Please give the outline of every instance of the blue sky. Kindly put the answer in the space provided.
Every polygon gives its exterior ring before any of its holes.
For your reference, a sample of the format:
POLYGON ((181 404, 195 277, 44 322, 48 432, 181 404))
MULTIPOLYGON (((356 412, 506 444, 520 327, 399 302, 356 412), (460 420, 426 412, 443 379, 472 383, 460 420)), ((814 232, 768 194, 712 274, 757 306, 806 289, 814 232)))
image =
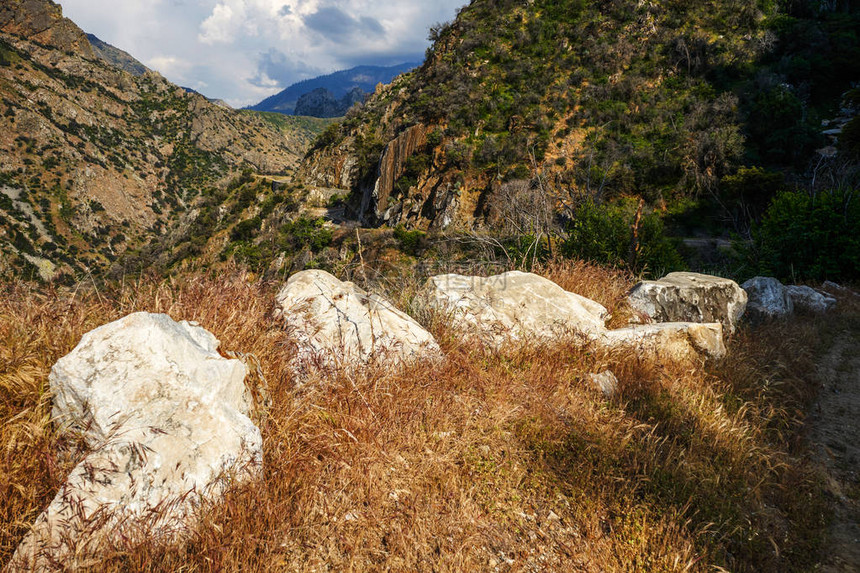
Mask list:
POLYGON ((300 80, 363 64, 387 65, 422 60, 430 25, 451 20, 466 0, 391 0, 387 3, 354 0, 59 0, 65 14, 86 31, 124 50, 177 84, 193 88, 210 97, 223 99, 235 107, 255 103, 300 80))

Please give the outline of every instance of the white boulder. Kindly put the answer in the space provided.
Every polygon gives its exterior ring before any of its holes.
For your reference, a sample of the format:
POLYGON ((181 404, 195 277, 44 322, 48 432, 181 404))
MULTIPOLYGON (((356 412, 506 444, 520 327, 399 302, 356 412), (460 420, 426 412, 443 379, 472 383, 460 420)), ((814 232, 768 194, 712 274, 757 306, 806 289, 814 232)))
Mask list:
POLYGON ((544 341, 575 332, 587 335, 603 331, 608 312, 602 305, 579 295, 566 291, 552 281, 531 273, 513 271, 490 277, 480 277, 449 274, 431 277, 419 297, 425 307, 449 317, 455 329, 478 335, 485 342, 498 347, 510 341, 539 339, 544 341))
POLYGON ((48 570, 51 562, 61 562, 70 569, 105 542, 119 542, 152 536, 169 541, 186 531, 195 522, 195 509, 201 500, 216 500, 230 484, 257 478, 262 472, 262 440, 260 431, 249 418, 251 399, 243 381, 248 370, 241 361, 222 358, 217 351, 219 342, 212 334, 191 322, 176 322, 164 314, 136 313, 87 333, 73 351, 58 361, 49 374, 54 401, 53 416, 60 431, 81 437, 88 451, 19 546, 11 563, 17 569, 48 570))
POLYGON ((666 361, 675 361, 694 360, 703 355, 715 359, 723 359, 727 353, 723 338, 723 331, 721 323, 700 323, 676 322, 647 325, 639 325, 607 331, 598 339, 598 343, 608 348, 634 352, 640 357, 666 361))
POLYGON ((784 317, 793 313, 794 307, 792 299, 780 281, 771 277, 755 277, 743 283, 742 288, 747 292, 749 299, 747 308, 751 317, 759 319, 784 317))
POLYGON ((441 351, 433 336, 410 317, 380 296, 368 293, 349 282, 343 282, 326 272, 319 270, 307 270, 292 275, 277 296, 276 316, 281 319, 298 344, 297 364, 305 367, 316 365, 334 366, 364 364, 374 360, 396 364, 408 363, 421 358, 439 356, 441 351))
POLYGON ((736 326, 744 312, 747 304, 747 293, 735 282, 729 279, 696 273, 684 272, 673 272, 656 281, 642 281, 631 290, 628 300, 633 309, 647 317, 649 321, 659 323, 670 322, 721 323, 726 334, 735 332, 736 326))
POLYGON ((823 313, 829 311, 837 304, 837 300, 833 297, 806 286, 792 285, 794 286, 786 286, 785 289, 795 308, 803 311, 817 313, 823 313))

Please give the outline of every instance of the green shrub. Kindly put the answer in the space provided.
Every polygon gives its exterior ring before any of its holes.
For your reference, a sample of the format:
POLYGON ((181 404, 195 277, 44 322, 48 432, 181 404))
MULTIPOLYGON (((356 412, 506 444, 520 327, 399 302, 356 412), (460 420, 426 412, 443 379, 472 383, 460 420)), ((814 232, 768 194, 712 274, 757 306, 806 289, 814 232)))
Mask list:
POLYGON ((748 214, 757 219, 762 215, 772 199, 784 185, 785 178, 782 173, 769 171, 759 167, 741 167, 735 174, 724 177, 721 183, 722 194, 726 208, 731 211, 741 211, 741 215, 748 214))
POLYGON ((400 250, 410 255, 417 256, 422 245, 422 241, 427 234, 418 230, 408 231, 401 224, 394 229, 394 236, 398 242, 400 250))
POLYGON ((325 220, 321 218, 315 219, 309 219, 305 217, 301 217, 293 221, 285 224, 279 229, 278 246, 283 250, 294 252, 300 250, 305 247, 309 247, 312 251, 317 252, 330 245, 333 237, 332 230, 325 226, 325 220))
POLYGON ((847 154, 854 159, 860 159, 860 117, 855 117, 845 125, 839 139, 839 147, 847 154))
POLYGON ((643 214, 638 227, 638 247, 633 234, 636 216, 635 202, 625 201, 612 205, 600 205, 588 200, 578 207, 567 227, 567 237, 560 247, 561 254, 570 257, 576 257, 605 264, 626 267, 635 272, 655 276, 686 267, 672 240, 665 236, 663 221, 657 213, 643 214))
POLYGON ((772 275, 784 280, 857 280, 860 276, 860 189, 835 189, 813 195, 797 191, 780 193, 770 204, 759 227, 753 230, 758 259, 755 265, 759 273, 772 275))
POLYGON ((232 229, 230 237, 232 241, 247 241, 252 239, 256 235, 260 228, 262 222, 259 216, 254 217, 243 221, 239 223, 232 229))

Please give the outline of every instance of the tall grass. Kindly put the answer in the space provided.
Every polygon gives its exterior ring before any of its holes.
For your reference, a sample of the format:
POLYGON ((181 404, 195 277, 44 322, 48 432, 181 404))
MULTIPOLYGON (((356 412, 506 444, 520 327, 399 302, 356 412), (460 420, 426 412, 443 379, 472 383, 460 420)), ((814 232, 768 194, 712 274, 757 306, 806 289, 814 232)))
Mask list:
MULTIPOLYGON (((51 427, 47 377, 53 362, 73 348, 85 331, 135 311, 165 312, 177 319, 195 320, 222 340, 222 350, 255 354, 267 379, 272 402, 264 432, 264 481, 232 490, 222 503, 205 508, 202 522, 180 547, 160 547, 151 542, 108 549, 91 571, 314 571, 367 570, 422 571, 713 571, 716 566, 735 571, 804 571, 815 559, 825 514, 820 485, 805 461, 799 430, 815 385, 812 349, 823 323, 813 320, 742 331, 731 344, 729 358, 721 364, 661 364, 563 343, 495 352, 464 339, 437 320, 429 324, 448 358, 441 364, 417 364, 393 373, 371 367, 297 384, 288 370, 290 341, 271 318, 277 283, 253 281, 238 268, 226 272, 61 291, 7 282, 0 289, 0 563, 4 563, 72 467, 51 427), (621 381, 618 395, 610 401, 587 382, 586 374, 611 369, 621 381)), ((621 316, 628 276, 580 263, 558 263, 541 270, 565 287, 595 298, 621 316)), ((417 286, 402 278, 369 286, 385 290, 405 309, 417 286)))

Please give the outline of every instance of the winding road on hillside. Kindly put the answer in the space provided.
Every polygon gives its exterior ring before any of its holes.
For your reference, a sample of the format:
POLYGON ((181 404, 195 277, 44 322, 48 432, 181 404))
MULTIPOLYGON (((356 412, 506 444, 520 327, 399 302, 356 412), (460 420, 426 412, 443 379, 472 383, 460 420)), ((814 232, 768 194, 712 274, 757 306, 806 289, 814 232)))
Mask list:
POLYGON ((840 335, 819 366, 823 386, 809 418, 810 429, 809 438, 813 454, 824 470, 827 490, 834 500, 835 512, 827 533, 821 562, 815 570, 830 573, 860 572, 860 332, 846 331, 840 335))

